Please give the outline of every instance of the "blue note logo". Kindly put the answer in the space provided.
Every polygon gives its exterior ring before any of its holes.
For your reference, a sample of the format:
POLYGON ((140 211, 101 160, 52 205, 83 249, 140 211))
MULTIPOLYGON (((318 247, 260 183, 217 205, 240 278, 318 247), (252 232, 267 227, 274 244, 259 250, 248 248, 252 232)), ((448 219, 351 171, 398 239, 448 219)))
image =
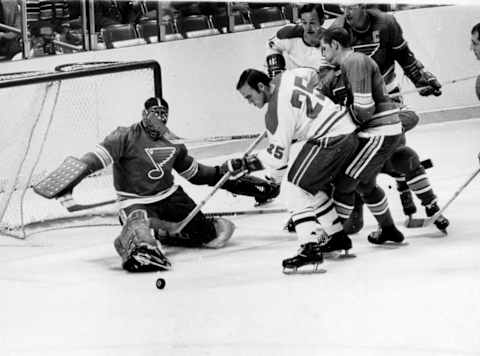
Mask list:
POLYGON ((158 148, 145 148, 145 151, 155 168, 148 172, 148 177, 153 180, 157 180, 161 179, 164 175, 164 170, 163 168, 168 161, 174 156, 176 150, 175 147, 162 147, 158 148))

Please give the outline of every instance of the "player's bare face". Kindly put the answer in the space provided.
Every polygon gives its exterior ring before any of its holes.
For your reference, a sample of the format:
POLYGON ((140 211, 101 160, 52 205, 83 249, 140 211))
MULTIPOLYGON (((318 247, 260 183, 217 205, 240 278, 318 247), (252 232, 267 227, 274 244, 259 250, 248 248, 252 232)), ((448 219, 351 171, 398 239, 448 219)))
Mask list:
POLYGON ((471 49, 474 53, 477 59, 480 60, 480 41, 479 34, 480 33, 476 32, 471 35, 471 45, 470 47, 471 49))
POLYGON ((252 105, 256 106, 258 108, 262 108, 265 104, 267 102, 265 93, 261 91, 258 91, 254 89, 247 84, 244 84, 239 90, 239 91, 244 98, 252 105))
POLYGON ((337 65, 336 60, 335 52, 331 44, 326 43, 325 41, 321 40, 320 47, 322 54, 327 62, 333 65, 337 65))
POLYGON ((367 20, 366 11, 364 7, 359 4, 353 4, 351 5, 346 5, 341 7, 345 15, 346 20, 353 28, 358 29, 363 29, 366 25, 367 20))
POLYGON ((319 31, 323 23, 319 18, 315 10, 311 12, 303 13, 301 15, 301 24, 303 28, 304 32, 303 36, 306 43, 317 47, 319 43, 317 34, 319 31))

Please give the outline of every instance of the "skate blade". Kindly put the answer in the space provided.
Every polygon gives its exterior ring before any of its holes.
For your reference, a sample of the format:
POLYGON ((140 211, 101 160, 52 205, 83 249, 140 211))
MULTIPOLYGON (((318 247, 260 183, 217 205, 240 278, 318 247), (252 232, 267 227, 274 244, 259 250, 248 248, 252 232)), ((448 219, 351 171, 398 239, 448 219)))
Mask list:
POLYGON ((283 268, 283 274, 288 275, 303 275, 318 274, 322 274, 327 272, 327 270, 323 268, 318 267, 318 265, 316 266, 310 267, 292 268, 283 268))
POLYGON ((392 249, 400 248, 401 247, 407 246, 410 244, 405 240, 401 242, 387 241, 381 244, 379 244, 371 243, 371 245, 379 248, 392 249))
POLYGON ((330 252, 327 252, 323 254, 325 259, 334 260, 340 260, 356 258, 357 256, 354 254, 350 253, 347 251, 342 251, 344 252, 338 251, 334 251, 330 252))

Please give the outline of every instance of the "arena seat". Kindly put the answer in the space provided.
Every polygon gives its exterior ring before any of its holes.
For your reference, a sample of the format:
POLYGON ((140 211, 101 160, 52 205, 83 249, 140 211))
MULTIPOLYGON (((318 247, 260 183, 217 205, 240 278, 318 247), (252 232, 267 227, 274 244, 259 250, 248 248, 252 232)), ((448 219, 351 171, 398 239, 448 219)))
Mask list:
MULTIPOLYGON (((154 43, 158 42, 157 27, 157 20, 150 20, 142 22, 137 25, 137 30, 140 37, 144 38, 147 43, 154 43)), ((182 35, 176 31, 174 24, 171 21, 165 24, 166 35, 165 38, 166 41, 178 40, 183 39, 182 35)))
MULTIPOLYGON (((240 11, 233 11, 234 19, 234 27, 233 32, 238 32, 242 31, 253 30, 254 28, 253 24, 249 23, 248 19, 243 16, 240 11)), ((228 16, 226 12, 214 15, 213 18, 215 26, 218 29, 223 33, 228 33, 228 16)))
POLYGON ((137 33, 133 24, 115 24, 101 29, 101 35, 105 43, 106 48, 117 48, 144 44, 146 43, 144 39, 138 37, 137 33))
POLYGON ((256 8, 252 9, 250 13, 251 21, 255 28, 264 28, 276 26, 282 26, 291 22, 284 17, 279 7, 273 6, 270 7, 266 7, 256 8))
POLYGON ((184 35, 185 38, 193 38, 207 36, 216 35, 220 33, 217 29, 213 28, 213 26, 209 18, 205 15, 190 15, 183 18, 179 21, 180 32, 184 35))

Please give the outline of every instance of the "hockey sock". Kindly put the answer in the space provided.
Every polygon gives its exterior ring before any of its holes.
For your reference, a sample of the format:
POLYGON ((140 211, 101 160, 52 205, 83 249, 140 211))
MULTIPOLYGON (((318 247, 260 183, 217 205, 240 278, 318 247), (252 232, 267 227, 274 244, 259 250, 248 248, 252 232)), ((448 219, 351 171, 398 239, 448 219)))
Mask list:
POLYGON ((333 201, 329 199, 313 209, 315 215, 317 220, 325 231, 329 236, 333 234, 342 230, 342 225, 334 206, 333 201))
POLYGON ((292 213, 291 219, 295 227, 296 232, 299 240, 301 244, 311 242, 320 226, 319 225, 312 209, 308 208, 303 210, 292 213))
POLYGON ((365 195, 363 195, 363 199, 369 209, 381 227, 390 226, 394 225, 393 219, 390 212, 387 199, 383 189, 376 185, 372 191, 365 195))
POLYGON ((419 167, 406 175, 406 181, 408 185, 411 190, 420 200, 422 205, 425 206, 429 205, 437 200, 437 198, 433 191, 423 166, 419 166, 419 167))
POLYGON ((409 187, 406 181, 406 180, 405 176, 398 176, 400 177, 395 177, 395 178, 397 185, 397 189, 400 193, 405 191, 409 190, 409 187))

